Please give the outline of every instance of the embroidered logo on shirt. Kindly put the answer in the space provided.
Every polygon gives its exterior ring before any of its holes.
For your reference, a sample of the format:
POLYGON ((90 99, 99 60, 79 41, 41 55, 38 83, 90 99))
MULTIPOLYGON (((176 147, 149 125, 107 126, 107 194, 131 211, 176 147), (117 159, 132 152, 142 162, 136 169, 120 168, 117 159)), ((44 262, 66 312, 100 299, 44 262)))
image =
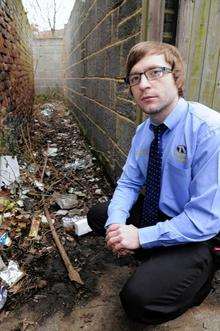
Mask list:
POLYGON ((178 145, 175 151, 175 155, 178 161, 182 163, 185 163, 186 162, 187 154, 187 149, 185 145, 178 145))

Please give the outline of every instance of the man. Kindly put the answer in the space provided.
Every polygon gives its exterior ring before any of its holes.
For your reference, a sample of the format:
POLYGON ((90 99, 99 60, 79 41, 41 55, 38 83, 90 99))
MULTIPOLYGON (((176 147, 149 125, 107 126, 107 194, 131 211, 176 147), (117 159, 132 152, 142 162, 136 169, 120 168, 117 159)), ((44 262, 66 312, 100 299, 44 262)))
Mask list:
POLYGON ((210 291, 213 272, 212 239, 220 232, 220 114, 198 103, 187 102, 182 98, 184 81, 183 63, 180 54, 174 46, 156 42, 141 42, 133 47, 128 56, 126 81, 137 104, 149 117, 137 128, 126 163, 110 204, 103 204, 92 208, 88 214, 89 225, 98 234, 106 236, 107 246, 115 253, 125 255, 134 252, 141 257, 142 262, 120 292, 121 303, 129 317, 147 324, 158 324, 177 317, 191 307, 200 304, 210 291), (144 198, 139 192, 146 183, 146 193, 144 198))

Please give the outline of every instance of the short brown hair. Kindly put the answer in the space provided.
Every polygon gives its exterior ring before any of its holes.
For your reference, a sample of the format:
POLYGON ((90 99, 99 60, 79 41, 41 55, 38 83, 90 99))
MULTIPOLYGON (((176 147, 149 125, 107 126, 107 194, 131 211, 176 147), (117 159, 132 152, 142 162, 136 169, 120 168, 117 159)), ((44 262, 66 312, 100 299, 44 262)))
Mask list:
POLYGON ((130 51, 127 58, 126 67, 126 76, 128 77, 129 74, 134 65, 147 55, 159 54, 163 54, 167 63, 171 65, 173 75, 178 91, 179 96, 183 96, 184 82, 184 70, 183 61, 181 55, 176 47, 169 44, 152 41, 143 41, 133 46, 130 51))

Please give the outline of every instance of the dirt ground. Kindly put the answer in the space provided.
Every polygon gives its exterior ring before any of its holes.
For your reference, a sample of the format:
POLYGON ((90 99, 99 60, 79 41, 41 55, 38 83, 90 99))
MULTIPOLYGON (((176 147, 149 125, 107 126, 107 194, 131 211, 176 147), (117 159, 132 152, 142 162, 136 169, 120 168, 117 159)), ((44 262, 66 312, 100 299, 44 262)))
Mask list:
POLYGON ((118 258, 106 249, 103 238, 97 238, 91 233, 78 237, 72 231, 67 233, 64 229, 62 221, 63 212, 56 202, 60 194, 75 194, 75 204, 72 209, 66 210, 65 216, 85 215, 92 204, 108 200, 112 192, 112 188, 101 169, 90 147, 85 142, 77 126, 63 103, 59 101, 35 105, 35 120, 24 136, 21 152, 18 156, 21 174, 21 182, 15 188, 3 190, 0 195, 12 201, 21 201, 5 212, 9 212, 9 218, 5 218, 3 225, 12 240, 12 247, 4 248, 0 254, 6 264, 11 259, 17 261, 21 269, 25 272, 25 276, 9 290, 6 304, 0 314, 0 324, 1 330, 38 330, 42 331, 89 330, 100 331, 143 330, 220 330, 220 273, 217 272, 214 284, 215 289, 200 307, 194 308, 176 320, 154 327, 148 327, 130 321, 125 315, 120 305, 118 294, 125 281, 135 269, 136 261, 131 257, 118 258), (49 228, 41 223, 38 234, 35 238, 30 238, 29 232, 33 218, 42 216, 44 205, 48 206, 51 216, 55 221, 54 225, 68 256, 84 282, 84 286, 70 281, 65 267, 55 245, 49 228), (55 148, 54 155, 47 157, 50 148, 55 148), (44 187, 43 192, 36 182, 42 181, 44 187))

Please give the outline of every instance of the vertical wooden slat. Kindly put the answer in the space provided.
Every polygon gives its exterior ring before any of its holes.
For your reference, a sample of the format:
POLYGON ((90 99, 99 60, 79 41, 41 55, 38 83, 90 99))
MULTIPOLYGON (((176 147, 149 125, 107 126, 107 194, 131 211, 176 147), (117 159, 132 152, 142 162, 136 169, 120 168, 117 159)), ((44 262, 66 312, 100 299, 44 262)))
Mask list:
POLYGON ((204 59, 204 54, 206 43, 207 31, 209 14, 210 6, 210 0, 196 0, 195 3, 193 21, 191 39, 190 53, 189 54, 186 79, 187 81, 187 95, 190 100, 199 101, 199 96, 200 82, 202 78, 202 70, 204 59))
MULTIPOLYGON (((193 17, 195 2, 194 2, 187 0, 180 0, 179 5, 179 11, 177 24, 176 43, 177 48, 179 49, 184 61, 185 69, 185 73, 187 73, 187 69, 188 65, 190 50, 192 29, 193 17)), ((187 89, 187 81, 186 83, 186 91, 187 89)))
POLYGON ((165 10, 165 0, 143 0, 142 3, 143 12, 142 19, 142 40, 147 40, 162 41, 163 33, 164 12, 165 10))
POLYGON ((216 79, 216 75, 218 63, 219 50, 220 40, 220 34, 216 32, 219 30, 220 14, 220 0, 212 0, 210 10, 208 24, 206 45, 205 46, 205 56, 203 66, 203 70, 202 77, 200 85, 199 101, 212 107, 215 89, 216 79))
POLYGON ((216 75, 215 85, 214 89, 214 93, 212 106, 215 110, 220 111, 220 52, 219 50, 218 57, 218 65, 216 75))

